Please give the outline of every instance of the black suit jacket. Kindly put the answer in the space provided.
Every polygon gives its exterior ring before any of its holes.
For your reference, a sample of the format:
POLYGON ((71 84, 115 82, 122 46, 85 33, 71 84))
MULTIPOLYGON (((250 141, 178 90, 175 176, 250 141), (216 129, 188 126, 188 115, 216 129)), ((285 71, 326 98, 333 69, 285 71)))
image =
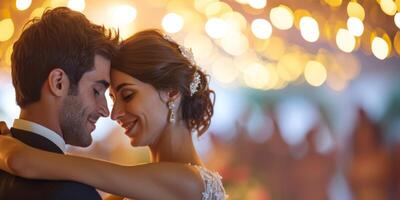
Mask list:
MULTIPOLYGON (((0 200, 28 200, 26 199, 35 200, 101 200, 100 196, 94 188, 77 182, 66 181, 31 180, 12 175, 0 170, 0 200)), ((47 151, 63 154, 62 150, 57 146, 46 138, 36 134, 29 132, 13 128, 11 128, 12 136, 30 146, 47 151)))

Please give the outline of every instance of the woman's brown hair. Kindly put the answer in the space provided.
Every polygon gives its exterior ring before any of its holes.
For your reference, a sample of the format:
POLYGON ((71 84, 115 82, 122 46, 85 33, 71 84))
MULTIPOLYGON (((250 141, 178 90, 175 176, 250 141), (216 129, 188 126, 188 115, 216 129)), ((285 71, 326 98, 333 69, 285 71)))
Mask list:
POLYGON ((164 91, 174 89, 178 89, 182 96, 181 103, 182 117, 190 130, 196 130, 199 136, 205 132, 210 125, 213 109, 215 97, 215 92, 209 89, 208 77, 196 66, 192 66, 191 62, 180 52, 179 45, 172 41, 166 40, 162 32, 158 30, 151 29, 139 32, 122 42, 119 51, 112 61, 112 68, 125 73, 141 81, 149 84, 159 91, 164 91), (193 81, 196 70, 201 80, 196 92, 191 97, 190 88, 190 83, 193 81), (211 94, 213 94, 213 100, 211 100, 211 94))

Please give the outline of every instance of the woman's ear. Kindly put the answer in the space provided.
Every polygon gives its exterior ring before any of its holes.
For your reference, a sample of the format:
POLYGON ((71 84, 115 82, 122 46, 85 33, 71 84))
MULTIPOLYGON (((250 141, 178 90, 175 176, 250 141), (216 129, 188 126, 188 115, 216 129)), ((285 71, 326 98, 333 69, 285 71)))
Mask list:
POLYGON ((55 68, 49 73, 48 77, 48 81, 49 89, 52 94, 56 96, 62 96, 68 94, 69 86, 69 80, 67 75, 63 70, 59 68, 55 68))
POLYGON ((170 90, 164 91, 160 93, 161 97, 164 102, 175 101, 179 99, 180 99, 181 95, 181 93, 176 89, 172 89, 174 90, 170 90))

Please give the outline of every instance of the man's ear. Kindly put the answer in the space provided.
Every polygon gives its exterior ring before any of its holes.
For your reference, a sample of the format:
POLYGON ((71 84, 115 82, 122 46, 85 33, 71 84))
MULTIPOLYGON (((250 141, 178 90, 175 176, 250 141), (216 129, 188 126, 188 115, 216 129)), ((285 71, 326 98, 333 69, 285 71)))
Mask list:
POLYGON ((55 68, 49 73, 48 78, 48 83, 50 92, 56 96, 62 96, 68 94, 69 86, 69 80, 67 75, 63 70, 59 68, 55 68))

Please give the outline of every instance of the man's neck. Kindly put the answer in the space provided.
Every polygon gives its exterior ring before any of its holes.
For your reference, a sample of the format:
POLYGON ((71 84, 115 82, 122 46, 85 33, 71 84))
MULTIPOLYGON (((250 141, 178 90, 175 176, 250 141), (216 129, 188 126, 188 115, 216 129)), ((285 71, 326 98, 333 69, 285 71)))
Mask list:
POLYGON ((55 111, 56 110, 51 110, 51 108, 47 106, 43 106, 38 103, 37 103, 30 105, 25 108, 22 108, 20 114, 19 118, 25 120, 37 123, 53 131, 62 137, 63 137, 63 135, 58 120, 59 118, 55 111))

